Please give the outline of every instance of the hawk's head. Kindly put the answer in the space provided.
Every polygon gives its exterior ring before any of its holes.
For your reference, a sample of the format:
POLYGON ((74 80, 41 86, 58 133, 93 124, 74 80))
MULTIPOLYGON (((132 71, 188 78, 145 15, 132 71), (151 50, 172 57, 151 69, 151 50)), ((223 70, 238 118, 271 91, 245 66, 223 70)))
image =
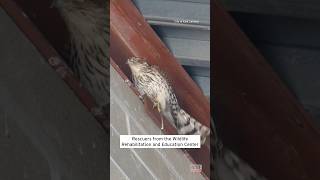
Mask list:
POLYGON ((145 68, 148 68, 149 66, 149 65, 146 61, 145 59, 136 57, 131 57, 133 58, 129 58, 127 61, 127 65, 128 64, 133 74, 136 73, 137 73, 141 70, 145 68))

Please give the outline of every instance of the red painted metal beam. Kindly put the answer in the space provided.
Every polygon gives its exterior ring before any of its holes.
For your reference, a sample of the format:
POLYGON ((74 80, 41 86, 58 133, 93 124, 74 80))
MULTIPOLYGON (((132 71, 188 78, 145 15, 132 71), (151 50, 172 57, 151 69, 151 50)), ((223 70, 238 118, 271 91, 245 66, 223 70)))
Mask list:
POLYGON ((215 112, 217 119, 218 129, 225 143, 239 154, 268 178, 274 180, 320 180, 320 134, 313 124, 310 115, 305 112, 302 106, 285 86, 263 57, 248 39, 228 14, 219 5, 215 0, 213 6, 214 19, 213 34, 214 45, 213 50, 214 60, 213 73, 215 104, 215 112))
MULTIPOLYGON (((199 121, 209 127, 210 127, 210 106, 208 101, 198 86, 193 81, 162 42, 152 29, 147 23, 131 1, 127 0, 110 0, 110 24, 111 28, 110 43, 110 55, 114 62, 113 66, 125 77, 131 77, 129 68, 125 63, 131 56, 146 58, 149 64, 155 65, 165 72, 174 89, 180 105, 183 108, 199 121)), ((208 146, 204 146, 200 149, 192 150, 187 150, 187 152, 194 161, 195 163, 202 164, 203 168, 203 171, 207 177, 210 177, 210 154, 208 146)), ((146 110, 150 115, 156 124, 160 126, 160 118, 158 113, 153 109, 149 100, 147 100, 145 104, 146 110)), ((175 130, 166 119, 165 122, 166 134, 176 134, 175 130)))

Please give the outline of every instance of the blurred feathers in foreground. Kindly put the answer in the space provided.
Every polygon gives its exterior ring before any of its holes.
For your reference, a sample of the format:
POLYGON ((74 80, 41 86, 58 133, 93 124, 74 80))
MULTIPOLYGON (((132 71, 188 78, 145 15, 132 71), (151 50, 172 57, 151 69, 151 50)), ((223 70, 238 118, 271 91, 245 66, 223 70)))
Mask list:
POLYGON ((216 131, 216 127, 214 122, 212 118, 210 123, 212 131, 213 131, 213 139, 209 142, 211 143, 213 148, 213 152, 214 152, 211 157, 211 167, 212 165, 214 171, 213 176, 212 174, 214 180, 267 180, 266 178, 258 174, 253 168, 234 153, 231 150, 224 146, 221 140, 218 136, 216 131))
POLYGON ((57 8, 67 27, 70 35, 70 51, 68 59, 70 60, 69 64, 75 74, 79 79, 81 83, 90 93, 102 111, 108 114, 109 110, 108 106, 109 102, 109 50, 109 1, 105 0, 54 0, 53 7, 57 8))

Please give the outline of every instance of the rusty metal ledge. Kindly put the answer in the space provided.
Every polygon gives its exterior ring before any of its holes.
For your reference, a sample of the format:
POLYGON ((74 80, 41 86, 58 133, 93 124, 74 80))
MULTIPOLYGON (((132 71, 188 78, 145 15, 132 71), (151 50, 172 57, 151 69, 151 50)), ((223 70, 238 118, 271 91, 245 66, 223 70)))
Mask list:
MULTIPOLYGON (((110 48, 111 64, 121 76, 125 80, 130 80, 130 71, 128 67, 125 63, 127 59, 133 56, 146 58, 149 64, 157 65, 165 72, 172 84, 180 105, 194 117, 206 126, 210 127, 210 106, 208 101, 202 92, 185 71, 157 36, 152 29, 147 23, 131 1, 127 0, 110 0, 110 23, 111 29, 110 42, 111 46, 110 48)), ((204 175, 210 178, 210 152, 208 146, 203 146, 201 149, 189 150, 184 151, 189 154, 191 158, 195 163, 202 164, 204 175)), ((145 103, 145 108, 147 112, 159 127, 161 126, 159 114, 152 107, 150 100, 146 100, 145 103)), ((166 119, 164 123, 166 134, 176 134, 176 131, 166 119)), ((138 92, 131 86, 133 91, 138 92)))

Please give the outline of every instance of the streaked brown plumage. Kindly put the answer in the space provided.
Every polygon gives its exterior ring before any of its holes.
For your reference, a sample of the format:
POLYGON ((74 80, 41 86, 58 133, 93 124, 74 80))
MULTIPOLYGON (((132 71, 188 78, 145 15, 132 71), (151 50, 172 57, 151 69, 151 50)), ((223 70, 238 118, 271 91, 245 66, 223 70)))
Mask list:
POLYGON ((213 152, 212 158, 210 162, 214 170, 212 175, 214 180, 267 180, 267 179, 259 174, 248 164, 233 152, 231 150, 224 146, 220 138, 219 138, 217 133, 215 124, 213 119, 211 117, 211 123, 210 123, 213 134, 213 139, 209 142, 213 144, 212 145, 214 154, 213 152))
POLYGON ((213 178, 217 180, 267 180, 266 178, 258 174, 253 168, 234 153, 230 150, 226 148, 222 147, 219 153, 214 155, 215 156, 213 162, 212 162, 214 170, 213 178))
POLYGON ((146 61, 140 58, 133 57, 128 60, 128 64, 131 70, 133 77, 135 86, 142 95, 145 94, 150 98, 161 113, 165 117, 176 127, 179 134, 184 135, 194 135, 199 134, 201 137, 201 143, 203 144, 210 133, 209 128, 203 125, 192 117, 179 106, 177 99, 173 90, 171 86, 168 81, 163 74, 158 68, 154 66, 150 66, 146 61))
POLYGON ((107 107, 109 100, 109 55, 108 51, 109 47, 109 1, 105 0, 55 0, 54 5, 59 11, 69 31, 71 39, 70 40, 71 48, 70 57, 72 69, 79 79, 81 83, 91 94, 98 105, 105 111, 110 111, 107 107))
MULTIPOLYGON (((163 74, 156 66, 150 66, 144 59, 132 57, 128 60, 128 64, 131 70, 135 86, 141 95, 146 94, 159 109, 160 112, 176 127, 179 134, 201 134, 201 143, 203 144, 210 132, 208 128, 197 121, 181 108, 180 107, 172 88, 163 74)), ((214 169, 214 179, 219 180, 266 180, 264 177, 260 176, 257 172, 230 150, 224 147, 220 140, 217 136, 213 120, 211 118, 211 124, 214 138, 210 141, 214 143, 214 152, 212 161, 214 169)))

